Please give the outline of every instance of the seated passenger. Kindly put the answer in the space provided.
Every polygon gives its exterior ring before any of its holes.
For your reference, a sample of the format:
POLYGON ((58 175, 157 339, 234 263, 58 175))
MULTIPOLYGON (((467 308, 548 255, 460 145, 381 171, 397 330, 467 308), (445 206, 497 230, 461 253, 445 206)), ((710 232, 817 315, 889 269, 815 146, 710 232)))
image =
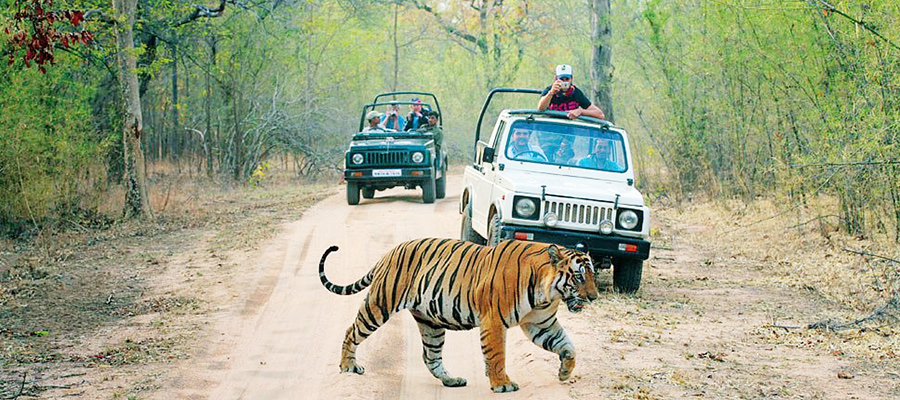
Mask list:
POLYGON ((442 146, 443 134, 441 127, 438 124, 440 115, 437 111, 431 110, 433 111, 426 111, 425 114, 428 124, 419 127, 416 131, 422 133, 432 133, 435 145, 435 153, 440 155, 442 146))
POLYGON ((380 125, 380 115, 382 115, 373 109, 366 114, 365 118, 368 124, 361 132, 382 132, 386 130, 380 125))
POLYGON ((523 128, 517 128, 512 133, 507 150, 507 157, 511 159, 537 161, 546 161, 547 158, 539 147, 534 146, 530 143, 531 131, 523 128))
POLYGON ((574 152, 572 148, 570 140, 564 137, 560 142, 559 146, 556 149, 550 156, 550 161, 556 164, 567 165, 574 156, 574 152))
POLYGON ((397 131, 401 130, 405 127, 406 123, 405 119, 399 114, 399 106, 395 104, 388 105, 385 113, 381 117, 382 121, 380 125, 385 128, 391 129, 397 131))
POLYGON ((616 162, 610 160, 611 150, 610 144, 608 140, 600 139, 596 139, 594 143, 593 149, 591 154, 579 160, 577 164, 578 166, 603 170, 608 171, 620 172, 621 170, 616 162))

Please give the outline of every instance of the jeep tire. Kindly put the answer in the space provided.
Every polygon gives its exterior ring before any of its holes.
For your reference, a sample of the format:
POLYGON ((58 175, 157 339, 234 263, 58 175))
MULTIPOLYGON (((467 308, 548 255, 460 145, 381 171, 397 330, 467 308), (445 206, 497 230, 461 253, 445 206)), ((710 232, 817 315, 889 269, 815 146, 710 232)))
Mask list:
POLYGON ((488 229, 487 245, 492 246, 496 246, 501 239, 501 235, 503 226, 499 213, 495 213, 492 217, 489 224, 488 229))
POLYGON ((422 196, 424 204, 429 204, 434 203, 435 199, 435 185, 436 187, 435 181, 433 173, 429 180, 422 184, 422 196))
POLYGON ((347 182, 346 188, 347 192, 347 201, 348 205, 355 205, 359 204, 360 199, 359 198, 360 192, 358 184, 354 182, 347 182))
POLYGON ((613 286, 615 291, 620 293, 631 294, 637 292, 640 287, 643 263, 642 260, 635 260, 619 259, 613 261, 613 286))
POLYGON ((445 198, 446 192, 446 171, 443 171, 441 178, 436 180, 436 187, 435 191, 437 199, 441 199, 445 198))
POLYGON ((362 190, 362 197, 366 199, 370 199, 374 198, 375 194, 375 189, 371 187, 363 187, 362 190))
POLYGON ((464 212, 463 212, 461 228, 461 240, 481 245, 485 245, 485 239, 480 236, 472 227, 471 219, 472 207, 471 203, 467 204, 464 212))

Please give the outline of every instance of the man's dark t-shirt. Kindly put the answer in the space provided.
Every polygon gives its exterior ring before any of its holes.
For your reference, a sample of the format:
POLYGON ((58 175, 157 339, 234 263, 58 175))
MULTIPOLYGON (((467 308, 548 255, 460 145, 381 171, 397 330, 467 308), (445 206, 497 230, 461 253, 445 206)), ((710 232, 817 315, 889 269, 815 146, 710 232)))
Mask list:
MULTIPOLYGON (((559 92, 551 98, 548 110, 561 111, 565 112, 574 110, 580 107, 586 109, 591 106, 591 102, 584 94, 581 90, 573 85, 568 92, 559 92)), ((548 94, 552 86, 547 86, 542 92, 542 97, 548 94)))

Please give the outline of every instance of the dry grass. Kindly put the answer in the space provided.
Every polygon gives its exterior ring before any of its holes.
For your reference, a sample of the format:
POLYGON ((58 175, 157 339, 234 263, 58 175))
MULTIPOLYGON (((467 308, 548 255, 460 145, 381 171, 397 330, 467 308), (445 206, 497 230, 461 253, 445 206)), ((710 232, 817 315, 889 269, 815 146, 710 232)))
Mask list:
MULTIPOLYGON (((40 376, 48 371, 84 368, 137 366, 157 362, 168 362, 185 357, 192 339, 191 330, 172 326, 173 318, 187 319, 208 311, 209 305, 190 293, 151 293, 149 286, 154 277, 164 275, 174 257, 200 245, 212 258, 229 249, 250 249, 262 240, 276 234, 279 221, 297 219, 306 208, 338 189, 336 178, 321 182, 304 182, 287 174, 274 173, 257 186, 226 184, 180 176, 155 176, 151 179, 150 196, 155 218, 150 220, 115 221, 100 227, 77 223, 61 224, 42 230, 29 241, 5 239, 0 244, 0 399, 18 393, 25 373, 25 394, 37 395, 43 390, 40 376), (108 337, 108 341, 100 347, 84 346, 89 337, 108 337), (127 321, 146 320, 143 328, 127 321)), ((121 193, 109 193, 101 210, 112 217, 118 216, 122 203, 121 193)))
POLYGON ((900 354, 900 303, 900 263, 852 252, 856 251, 900 261, 900 249, 887 235, 868 238, 847 235, 839 232, 834 219, 819 218, 820 215, 837 214, 834 199, 822 198, 810 206, 787 211, 784 203, 771 200, 760 200, 748 205, 738 202, 689 204, 678 210, 673 209, 663 213, 662 218, 695 229, 682 238, 693 246, 714 250, 715 257, 703 261, 711 265, 743 266, 758 284, 788 288, 800 294, 818 296, 836 306, 832 311, 808 316, 806 326, 782 326, 777 310, 773 310, 771 325, 753 330, 755 334, 774 343, 785 344, 800 348, 815 347, 831 351, 835 354, 859 357, 875 362, 896 359, 900 354))

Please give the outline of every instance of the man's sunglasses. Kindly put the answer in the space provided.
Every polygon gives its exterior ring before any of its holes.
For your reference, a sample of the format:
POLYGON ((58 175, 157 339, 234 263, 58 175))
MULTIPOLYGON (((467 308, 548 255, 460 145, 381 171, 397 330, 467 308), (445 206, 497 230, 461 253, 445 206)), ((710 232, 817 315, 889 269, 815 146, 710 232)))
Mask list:
POLYGON ((572 78, 568 76, 561 76, 556 78, 562 81, 570 81, 572 78))

